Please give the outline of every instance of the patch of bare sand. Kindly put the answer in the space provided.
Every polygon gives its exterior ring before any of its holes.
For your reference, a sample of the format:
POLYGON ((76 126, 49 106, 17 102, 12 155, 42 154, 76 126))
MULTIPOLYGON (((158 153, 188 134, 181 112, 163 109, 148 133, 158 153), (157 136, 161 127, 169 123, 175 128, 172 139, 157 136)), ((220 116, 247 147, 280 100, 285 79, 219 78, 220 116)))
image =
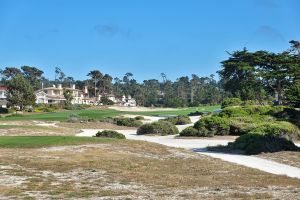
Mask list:
POLYGON ((58 127, 74 128, 77 129, 102 129, 117 130, 122 129, 127 130, 136 129, 133 127, 118 126, 116 125, 111 123, 103 122, 93 122, 75 123, 62 122, 57 124, 58 127))

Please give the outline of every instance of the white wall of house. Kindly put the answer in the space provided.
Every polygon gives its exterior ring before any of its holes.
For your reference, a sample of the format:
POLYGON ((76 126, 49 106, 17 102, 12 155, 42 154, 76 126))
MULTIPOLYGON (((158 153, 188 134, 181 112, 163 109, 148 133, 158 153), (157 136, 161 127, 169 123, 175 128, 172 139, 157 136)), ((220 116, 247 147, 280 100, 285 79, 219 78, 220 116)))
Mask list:
POLYGON ((6 90, 0 90, 0 99, 6 99, 6 90))

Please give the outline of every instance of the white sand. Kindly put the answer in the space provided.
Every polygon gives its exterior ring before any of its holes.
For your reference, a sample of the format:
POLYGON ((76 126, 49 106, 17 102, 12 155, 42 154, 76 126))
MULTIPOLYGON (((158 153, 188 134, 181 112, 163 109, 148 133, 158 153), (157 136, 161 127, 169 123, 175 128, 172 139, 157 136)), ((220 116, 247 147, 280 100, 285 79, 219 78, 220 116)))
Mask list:
POLYGON ((48 122, 36 121, 32 121, 36 124, 35 125, 39 126, 50 127, 58 127, 56 123, 57 122, 48 122))
MULTIPOLYGON (((161 136, 157 136, 137 135, 135 130, 116 130, 120 133, 124 134, 127 139, 140 140, 151 142, 153 142, 172 147, 176 147, 188 149, 192 150, 200 154, 202 154, 216 158, 248 167, 258 169, 270 173, 280 175, 284 175, 300 179, 300 169, 298 168, 268 160, 252 156, 239 155, 222 153, 210 152, 206 151, 206 147, 211 146, 221 145, 225 145, 234 140, 228 140, 208 139, 177 139, 175 135, 161 136)), ((100 129, 83 129, 81 133, 77 134, 77 136, 93 136, 99 131, 103 131, 100 129)), ((186 127, 193 125, 200 117, 190 117, 193 123, 188 125, 183 125, 177 126, 179 130, 183 130, 186 127)), ((152 120, 158 120, 153 118, 152 118, 152 120)))

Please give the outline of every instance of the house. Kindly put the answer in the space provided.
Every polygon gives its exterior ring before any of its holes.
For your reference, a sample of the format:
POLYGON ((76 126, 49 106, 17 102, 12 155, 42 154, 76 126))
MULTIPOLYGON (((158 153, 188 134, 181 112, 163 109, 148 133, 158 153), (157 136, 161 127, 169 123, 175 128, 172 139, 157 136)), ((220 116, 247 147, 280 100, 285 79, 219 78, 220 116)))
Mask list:
POLYGON ((99 99, 100 101, 102 97, 104 97, 110 100, 115 103, 121 102, 120 101, 120 100, 116 98, 114 94, 102 94, 104 95, 99 95, 100 98, 99 99))
POLYGON ((70 91, 73 97, 72 101, 70 102, 73 104, 93 104, 94 102, 95 101, 90 98, 89 98, 87 89, 86 86, 84 90, 75 89, 75 84, 74 84, 70 87, 63 88, 61 84, 56 85, 58 86, 54 85, 51 87, 44 88, 39 90, 35 92, 36 96, 36 103, 55 104, 62 103, 66 101, 65 97, 64 96, 64 91, 66 90, 70 91))
POLYGON ((35 92, 36 98, 36 103, 39 104, 47 104, 48 102, 48 100, 47 93, 43 91, 37 91, 35 92))
POLYGON ((5 108, 7 107, 7 95, 6 97, 7 87, 5 86, 0 86, 0 107, 5 108))
POLYGON ((128 94, 127 99, 125 95, 123 95, 121 102, 120 106, 121 105, 122 106, 133 107, 137 106, 136 101, 136 100, 129 95, 128 94))

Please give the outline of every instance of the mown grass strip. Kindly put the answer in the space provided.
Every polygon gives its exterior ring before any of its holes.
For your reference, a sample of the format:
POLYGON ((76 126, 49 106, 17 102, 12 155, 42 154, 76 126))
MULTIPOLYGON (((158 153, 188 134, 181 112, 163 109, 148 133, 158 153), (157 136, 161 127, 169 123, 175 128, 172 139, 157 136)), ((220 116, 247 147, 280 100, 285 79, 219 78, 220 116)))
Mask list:
POLYGON ((126 111, 128 112, 114 110, 114 109, 92 110, 82 110, 62 111, 50 113, 35 114, 29 115, 20 115, 0 118, 0 120, 34 120, 57 121, 64 121, 68 119, 71 114, 75 114, 81 116, 81 117, 85 117, 93 119, 102 119, 108 117, 112 117, 124 114, 149 115, 147 116, 168 115, 186 115, 192 112, 199 111, 205 112, 206 111, 212 112, 213 111, 220 108, 220 106, 200 106, 202 107, 181 108, 174 110, 151 111, 136 112, 132 112, 126 111))

